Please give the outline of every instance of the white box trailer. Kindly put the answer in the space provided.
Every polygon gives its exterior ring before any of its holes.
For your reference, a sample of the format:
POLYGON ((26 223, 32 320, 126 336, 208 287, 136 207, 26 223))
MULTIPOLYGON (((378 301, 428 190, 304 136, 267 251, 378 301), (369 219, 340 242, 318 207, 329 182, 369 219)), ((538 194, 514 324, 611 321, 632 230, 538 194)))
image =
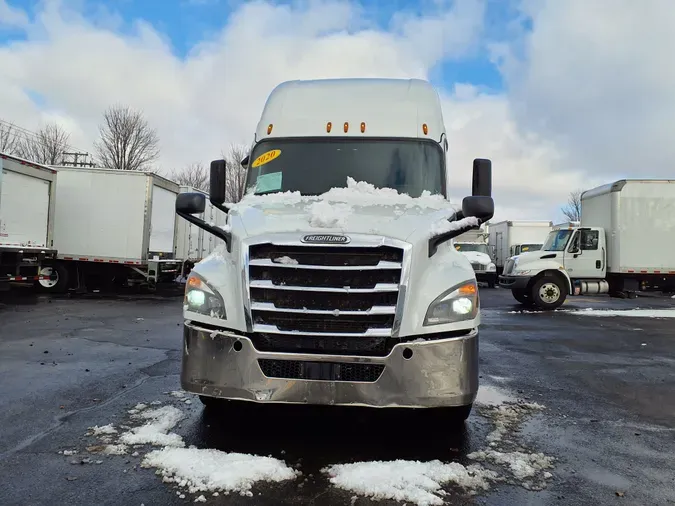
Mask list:
POLYGON ((511 289, 516 299, 525 305, 535 305, 543 309, 554 309, 562 304, 568 295, 578 295, 607 293, 621 295, 637 290, 656 289, 675 291, 675 218, 675 180, 621 180, 584 192, 581 196, 581 223, 558 227, 550 233, 541 251, 536 254, 524 254, 509 261, 500 280, 500 286, 511 289))
POLYGON ((498 273, 502 272, 507 260, 511 257, 522 252, 535 251, 541 248, 548 234, 552 230, 553 225, 552 221, 503 221, 494 224, 490 224, 489 235, 489 243, 494 252, 494 261, 498 273))
MULTIPOLYGON (((182 259, 182 277, 187 276, 194 265, 210 254, 218 244, 223 242, 211 234, 207 234, 203 229, 181 217, 178 217, 177 228, 177 236, 175 248, 175 258, 182 259)), ((225 224, 226 216, 223 212, 219 210, 207 200, 205 211, 197 216, 201 219, 216 226, 221 226, 225 224)), ((194 187, 186 185, 180 185, 180 193, 200 193, 208 197, 207 193, 194 187)))
POLYGON ((51 291, 63 291, 70 288, 85 289, 88 281, 96 281, 106 286, 141 284, 154 288, 159 282, 172 281, 180 274, 182 259, 175 257, 176 224, 175 203, 179 190, 179 185, 154 173, 137 171, 123 171, 99 168, 56 167, 58 172, 54 230, 54 244, 58 252, 57 259, 50 264, 52 280, 40 282, 44 288, 51 291))
POLYGON ((0 153, 0 289, 7 289, 12 282, 35 282, 41 277, 41 263, 55 255, 52 237, 54 216, 56 171, 49 167, 31 162, 8 154, 0 153))

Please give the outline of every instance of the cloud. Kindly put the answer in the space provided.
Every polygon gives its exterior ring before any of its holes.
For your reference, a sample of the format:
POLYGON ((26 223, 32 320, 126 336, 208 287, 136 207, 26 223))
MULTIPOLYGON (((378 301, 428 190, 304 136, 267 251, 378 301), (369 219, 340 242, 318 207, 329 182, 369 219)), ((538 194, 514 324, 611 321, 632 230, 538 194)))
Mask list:
POLYGON ((290 79, 364 76, 429 78, 441 64, 471 58, 488 46, 507 83, 506 91, 488 93, 477 83, 451 83, 440 90, 449 138, 449 181, 454 199, 464 197, 470 186, 471 160, 477 157, 492 157, 497 219, 554 219, 569 190, 591 187, 620 176, 666 176, 675 144, 668 141, 668 123, 675 107, 675 70, 665 64, 675 33, 671 29, 675 7, 663 0, 661 10, 654 8, 659 0, 640 6, 628 0, 599 0, 593 3, 522 0, 520 17, 507 27, 508 40, 491 40, 485 28, 487 2, 470 0, 439 1, 422 16, 406 11, 387 14, 351 1, 325 0, 278 4, 263 1, 237 2, 221 29, 206 36, 183 57, 176 56, 168 37, 144 20, 124 20, 108 10, 94 21, 60 2, 45 1, 33 19, 0 0, 0 17, 24 29, 24 38, 0 46, 0 108, 3 118, 32 129, 45 120, 57 119, 72 131, 71 144, 90 150, 104 109, 115 102, 142 109, 161 137, 162 170, 215 159, 230 143, 249 143, 266 97, 277 83, 290 79))
POLYGON ((19 27, 19 28, 27 26, 29 21, 26 13, 19 9, 12 7, 4 0, 0 0, 0 28, 5 27, 19 27))

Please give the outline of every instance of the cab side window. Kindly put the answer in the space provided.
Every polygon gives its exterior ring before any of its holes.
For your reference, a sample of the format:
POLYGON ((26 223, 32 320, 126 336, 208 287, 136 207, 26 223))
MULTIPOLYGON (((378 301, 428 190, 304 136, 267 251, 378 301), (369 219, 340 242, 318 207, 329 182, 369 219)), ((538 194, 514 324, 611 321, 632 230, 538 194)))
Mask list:
POLYGON ((581 237, 581 250, 597 250, 599 242, 599 231, 595 230, 582 230, 580 235, 581 237))

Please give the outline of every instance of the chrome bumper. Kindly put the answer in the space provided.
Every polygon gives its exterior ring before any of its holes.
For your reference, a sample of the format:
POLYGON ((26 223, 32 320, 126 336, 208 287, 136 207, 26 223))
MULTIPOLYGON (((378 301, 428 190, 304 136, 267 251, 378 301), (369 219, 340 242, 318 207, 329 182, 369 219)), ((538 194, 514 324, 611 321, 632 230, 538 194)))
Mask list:
POLYGON ((249 338, 226 330, 217 331, 201 328, 193 322, 185 324, 181 380, 182 387, 187 391, 202 395, 255 402, 383 407, 450 407, 468 405, 474 401, 478 388, 478 329, 464 336, 447 339, 412 342, 395 345, 389 355, 382 357, 373 357, 263 352, 256 350, 249 338), (378 364, 385 367, 378 378, 373 382, 351 381, 333 381, 273 378, 263 375, 258 359, 348 364, 378 364), (413 351, 409 359, 404 358, 404 350, 413 351))

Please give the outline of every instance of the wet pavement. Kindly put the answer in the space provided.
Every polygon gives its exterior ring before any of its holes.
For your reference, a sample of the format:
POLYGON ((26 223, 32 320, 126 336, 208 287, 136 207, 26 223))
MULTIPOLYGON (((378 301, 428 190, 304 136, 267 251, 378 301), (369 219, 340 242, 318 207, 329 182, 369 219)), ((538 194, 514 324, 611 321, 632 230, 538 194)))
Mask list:
MULTIPOLYGON (((302 478, 280 483, 254 485, 252 497, 206 495, 208 504, 287 505, 397 504, 386 500, 377 502, 331 485, 322 469, 330 465, 349 462, 399 459, 471 463, 470 453, 490 447, 486 439, 495 427, 488 406, 477 405, 463 430, 441 427, 415 414, 364 409, 247 406, 217 411, 204 410, 196 397, 181 399, 167 394, 179 389, 181 334, 180 298, 157 296, 92 296, 54 299, 15 291, 0 298, 0 450, 0 505, 70 504, 149 505, 193 504, 197 495, 181 491, 140 465, 145 449, 138 455, 95 455, 85 449, 96 444, 96 438, 86 435, 89 426, 130 423, 128 411, 138 403, 157 401, 179 407, 187 417, 173 430, 182 436, 186 445, 274 457, 303 472, 302 478), (78 450, 70 457, 58 453, 64 450, 78 450)), ((518 482, 493 484, 473 497, 458 487, 446 486, 445 504, 521 505, 526 504, 675 504, 675 319, 582 316, 565 311, 551 313, 523 312, 506 291, 482 289, 481 366, 481 397, 485 404, 521 399, 546 407, 523 418, 509 440, 515 445, 556 459, 544 490, 527 490, 518 482)), ((675 307, 675 300, 663 298, 616 299, 583 297, 570 299, 563 309, 608 308, 617 309, 675 307)))

